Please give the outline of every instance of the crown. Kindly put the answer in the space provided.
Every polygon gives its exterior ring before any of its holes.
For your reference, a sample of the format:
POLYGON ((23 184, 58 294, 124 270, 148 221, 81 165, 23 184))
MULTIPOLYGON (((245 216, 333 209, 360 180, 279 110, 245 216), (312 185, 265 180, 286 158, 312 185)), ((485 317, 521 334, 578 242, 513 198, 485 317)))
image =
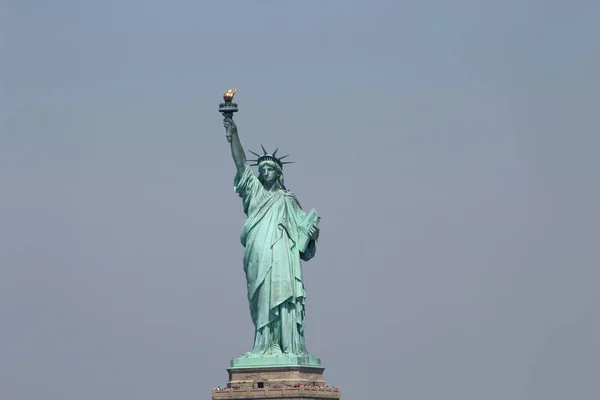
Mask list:
POLYGON ((258 158, 254 160, 248 160, 252 162, 251 166, 257 166, 261 163, 267 161, 271 161, 278 165, 282 170, 284 164, 289 164, 294 163, 289 161, 280 161, 289 156, 289 154, 281 157, 276 157, 277 149, 270 154, 265 150, 264 146, 260 145, 264 154, 261 155, 249 150, 249 152, 256 156, 258 158))

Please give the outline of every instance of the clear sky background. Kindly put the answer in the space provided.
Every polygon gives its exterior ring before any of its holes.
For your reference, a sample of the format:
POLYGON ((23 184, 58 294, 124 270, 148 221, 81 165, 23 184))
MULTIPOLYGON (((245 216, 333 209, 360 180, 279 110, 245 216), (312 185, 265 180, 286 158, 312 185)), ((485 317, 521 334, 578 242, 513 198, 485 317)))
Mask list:
POLYGON ((0 4, 0 393, 2 400, 209 399, 211 388, 226 383, 229 360, 250 349, 253 335, 246 297, 239 233, 245 217, 232 185, 235 170, 217 108, 225 89, 237 86, 240 111, 235 117, 243 144, 250 150, 279 148, 297 163, 286 167, 286 183, 307 209, 315 207, 323 217, 317 257, 304 265, 307 293, 307 346, 324 363, 327 383, 341 387, 344 400, 387 398, 435 400, 592 400, 600 397, 600 269, 600 1, 473 1, 274 1, 159 1, 3 0, 0 4))

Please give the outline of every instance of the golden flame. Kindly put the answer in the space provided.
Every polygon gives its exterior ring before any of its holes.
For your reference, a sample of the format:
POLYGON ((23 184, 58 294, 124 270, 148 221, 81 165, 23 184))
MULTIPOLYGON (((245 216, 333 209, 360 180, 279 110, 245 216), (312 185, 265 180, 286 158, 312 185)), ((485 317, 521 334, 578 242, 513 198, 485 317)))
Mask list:
POLYGON ((224 93, 223 98, 224 100, 228 102, 232 100, 237 91, 237 89, 229 89, 224 93))

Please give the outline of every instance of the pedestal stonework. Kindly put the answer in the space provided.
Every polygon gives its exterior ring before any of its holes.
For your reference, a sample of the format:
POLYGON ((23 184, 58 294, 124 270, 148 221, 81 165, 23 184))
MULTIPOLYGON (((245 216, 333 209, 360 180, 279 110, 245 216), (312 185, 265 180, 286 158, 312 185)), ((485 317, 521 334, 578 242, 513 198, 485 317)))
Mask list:
POLYGON ((324 368, 320 367, 298 366, 263 366, 261 367, 239 368, 228 368, 229 380, 226 389, 213 389, 212 400, 229 399, 243 400, 248 399, 282 399, 291 400, 300 399, 307 400, 330 399, 340 399, 341 394, 338 388, 328 387, 323 379, 324 368))
POLYGON ((323 374, 324 368, 319 368, 300 366, 290 366, 286 367, 266 367, 244 368, 228 368, 229 376, 228 388, 237 389, 272 388, 279 388, 292 387, 299 384, 302 386, 324 386, 323 374))
POLYGON ((226 389, 222 390, 214 390, 212 399, 217 400, 229 399, 242 400, 250 399, 257 400, 303 400, 340 399, 340 394, 338 390, 334 389, 304 388, 284 388, 280 389, 259 389, 237 390, 226 389))

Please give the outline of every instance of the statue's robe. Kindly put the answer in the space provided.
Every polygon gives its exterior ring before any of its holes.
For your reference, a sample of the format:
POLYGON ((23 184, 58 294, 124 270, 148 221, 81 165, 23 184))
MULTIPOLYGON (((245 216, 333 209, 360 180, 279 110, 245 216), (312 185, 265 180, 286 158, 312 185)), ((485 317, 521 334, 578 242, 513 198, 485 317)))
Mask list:
POLYGON ((311 240, 304 252, 300 252, 296 245, 302 232, 297 228, 306 215, 295 197, 290 191, 280 190, 272 192, 265 190, 262 184, 253 173, 251 167, 247 166, 244 171, 236 175, 234 182, 234 190, 242 197, 244 211, 248 217, 241 232, 241 243, 245 247, 244 266, 251 317, 255 327, 255 337, 253 350, 248 354, 258 356, 274 353, 296 354, 303 355, 307 354, 304 339, 305 291, 302 274, 301 259, 307 261, 314 256, 316 249, 315 241, 311 240))

